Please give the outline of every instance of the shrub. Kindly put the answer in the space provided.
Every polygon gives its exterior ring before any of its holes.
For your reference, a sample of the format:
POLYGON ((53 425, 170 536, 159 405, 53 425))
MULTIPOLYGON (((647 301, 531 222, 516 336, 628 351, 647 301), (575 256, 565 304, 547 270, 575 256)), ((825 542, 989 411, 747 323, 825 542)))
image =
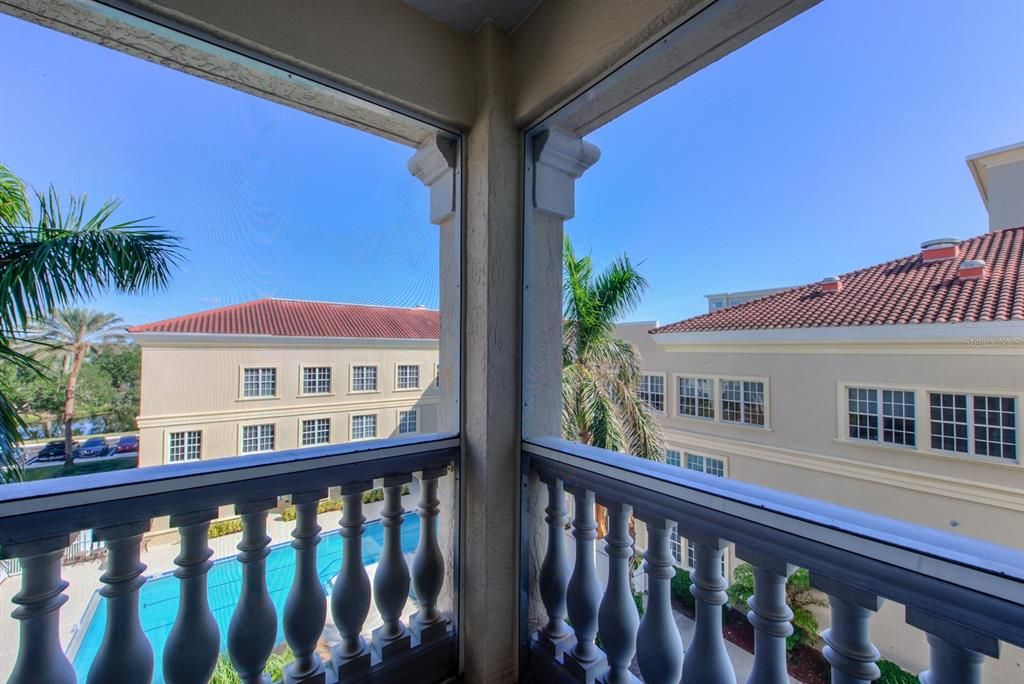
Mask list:
POLYGON ((899 666, 891 661, 882 659, 877 664, 881 672, 879 679, 875 680, 876 684, 919 684, 919 678, 916 676, 904 670, 899 666))
MULTIPOLYGON (((226 652, 219 656, 210 684, 242 684, 241 678, 226 652)), ((294 660, 294 656, 288 647, 280 654, 271 654, 264 669, 264 674, 268 675, 271 682, 280 682, 283 678, 284 667, 294 660)))
POLYGON ((242 523, 240 518, 234 518, 230 519, 213 521, 210 525, 208 535, 208 539, 212 539, 236 533, 242 532, 242 523))
MULTIPOLYGON (((331 499, 324 499, 319 502, 317 508, 317 513, 320 514, 333 511, 341 511, 343 507, 342 502, 331 499)), ((281 511, 280 519, 284 521, 294 521, 297 516, 297 512, 295 506, 289 506, 281 511)))
POLYGON ((695 599, 690 590, 692 584, 692 580, 689 572, 680 568, 676 568, 676 575, 671 579, 670 592, 672 597, 684 605, 692 609, 695 604, 695 599))
MULTIPOLYGON (((810 606, 827 606, 827 601, 810 586, 809 572, 805 569, 797 569, 789 578, 786 585, 786 600, 795 617, 791 620, 794 631, 786 640, 787 650, 791 650, 798 644, 813 646, 818 638, 819 626, 814 616, 809 609, 810 606)), ((734 583, 726 590, 733 606, 742 612, 747 610, 747 601, 754 593, 754 578, 753 569, 748 563, 743 563, 734 568, 734 583)))
POLYGON ((644 612, 643 597, 643 593, 636 590, 632 590, 632 596, 638 612, 639 617, 643 618, 644 612))

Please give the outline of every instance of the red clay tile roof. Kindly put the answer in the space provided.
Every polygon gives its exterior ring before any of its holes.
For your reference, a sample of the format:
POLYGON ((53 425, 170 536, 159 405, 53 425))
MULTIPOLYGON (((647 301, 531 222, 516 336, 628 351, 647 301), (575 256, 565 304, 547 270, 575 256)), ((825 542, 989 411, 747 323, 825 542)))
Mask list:
POLYGON ((370 338, 381 339, 428 339, 435 340, 439 338, 439 311, 421 308, 402 308, 267 298, 210 310, 128 328, 129 333, 188 333, 258 335, 293 337, 370 338))
POLYGON ((825 294, 818 283, 793 288, 743 304, 719 310, 650 330, 651 334, 686 332, 830 327, 1024 320, 1024 226, 986 234, 961 242, 959 258, 927 264, 923 263, 919 253, 842 275, 842 290, 825 294), (988 268, 988 276, 976 281, 960 281, 957 276, 960 261, 983 258, 988 268))

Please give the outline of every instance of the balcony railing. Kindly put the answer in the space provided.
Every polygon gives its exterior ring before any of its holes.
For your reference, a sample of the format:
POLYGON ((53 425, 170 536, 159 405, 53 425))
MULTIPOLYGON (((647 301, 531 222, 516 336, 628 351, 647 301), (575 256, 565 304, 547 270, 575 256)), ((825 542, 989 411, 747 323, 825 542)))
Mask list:
POLYGON ((106 630, 89 670, 87 682, 151 682, 155 666, 153 649, 141 628, 138 593, 146 581, 141 555, 143 538, 154 518, 167 516, 180 537, 180 553, 174 560, 180 588, 178 610, 162 655, 162 677, 167 684, 207 682, 224 647, 207 598, 207 574, 212 565, 207 531, 220 506, 233 505, 243 524, 237 560, 241 567, 241 592, 227 632, 226 649, 243 682, 259 682, 268 659, 276 645, 279 619, 295 660, 286 669, 284 680, 292 684, 332 681, 442 681, 456 673, 455 633, 450 617, 437 608, 447 566, 438 539, 438 483, 458 457, 459 439, 454 435, 434 435, 364 444, 329 446, 21 484, 0 489, 0 552, 22 563, 21 591, 13 598, 20 627, 19 650, 10 680, 11 684, 63 684, 77 681, 75 671, 61 647, 59 625, 68 584, 61 576, 62 561, 72 533, 88 528, 107 548, 107 563, 100 592, 106 603, 106 630), (267 517, 282 495, 289 495, 297 511, 292 541, 296 570, 281 617, 268 595, 265 563, 268 555, 267 517), (316 547, 321 540, 316 507, 331 487, 340 487, 343 503, 341 526, 343 557, 328 600, 318 574, 316 547), (383 546, 372 586, 362 560, 362 496, 376 484, 383 487, 383 546), (419 480, 419 541, 410 570, 401 546, 402 488, 415 477, 419 480), (328 605, 341 639, 326 667, 316 649, 326 622, 328 605), (383 622, 367 644, 362 634, 372 598, 383 622), (405 626, 401 619, 412 585, 417 611, 405 626))
POLYGON ((530 669, 543 682, 634 682, 628 669, 635 656, 646 684, 737 682, 723 639, 721 609, 727 599, 721 561, 727 545, 734 544, 736 555, 754 566, 755 590, 748 615, 755 634, 754 664, 748 682, 759 684, 787 683, 785 639, 792 631, 785 590, 786 578, 797 566, 809 569, 812 585, 829 596, 832 626, 823 634, 834 684, 869 683, 879 676, 878 651, 870 640, 870 620, 885 598, 904 605, 907 623, 927 633, 931 667, 920 679, 928 684, 980 684, 985 657, 998 657, 1000 642, 1024 646, 1024 553, 858 511, 554 439, 524 443, 524 470, 536 473, 547 490, 547 542, 537 582, 547 619, 524 646, 530 669), (674 573, 669 536, 678 525, 679 534, 695 544, 696 557, 692 575, 696 617, 694 637, 684 647, 670 609, 670 581, 674 573), (596 500, 609 510, 609 530, 604 542, 609 564, 607 585, 601 591, 593 561, 576 562, 570 574, 564 547, 567 493, 575 497, 575 559, 594 559, 596 500), (644 566, 648 587, 647 608, 639 620, 630 587, 631 515, 647 524, 648 540, 644 566))

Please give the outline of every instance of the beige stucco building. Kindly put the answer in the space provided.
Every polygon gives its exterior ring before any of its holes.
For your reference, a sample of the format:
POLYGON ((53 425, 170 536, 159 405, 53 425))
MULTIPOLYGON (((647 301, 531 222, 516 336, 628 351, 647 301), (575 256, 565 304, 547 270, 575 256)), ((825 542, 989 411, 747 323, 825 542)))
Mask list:
POLYGON ((131 328, 131 334, 142 349, 142 398, 139 418, 141 466, 345 442, 437 432, 438 378, 438 311, 270 299, 265 299, 131 328))

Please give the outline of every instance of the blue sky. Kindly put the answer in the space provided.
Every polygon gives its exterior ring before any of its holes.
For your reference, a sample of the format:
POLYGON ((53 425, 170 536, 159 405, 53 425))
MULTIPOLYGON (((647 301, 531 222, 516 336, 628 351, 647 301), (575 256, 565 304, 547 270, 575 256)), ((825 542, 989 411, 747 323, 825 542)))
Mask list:
MULTIPOLYGON (((984 233, 987 218, 963 157, 1024 138, 1024 3, 1007 0, 977 2, 828 0, 590 135, 603 157, 577 184, 577 217, 567 227, 579 250, 591 252, 599 265, 624 251, 640 264, 652 287, 633 319, 675 320, 703 311, 705 293, 808 282, 913 252, 924 238, 984 233)), ((136 323, 265 296, 409 305, 437 305, 437 229, 427 222, 427 192, 406 170, 408 148, 17 20, 0 15, 0 159, 33 185, 125 199, 119 218, 155 216, 154 222, 180 235, 189 249, 188 260, 166 292, 146 297, 110 295, 90 304, 136 323)))

